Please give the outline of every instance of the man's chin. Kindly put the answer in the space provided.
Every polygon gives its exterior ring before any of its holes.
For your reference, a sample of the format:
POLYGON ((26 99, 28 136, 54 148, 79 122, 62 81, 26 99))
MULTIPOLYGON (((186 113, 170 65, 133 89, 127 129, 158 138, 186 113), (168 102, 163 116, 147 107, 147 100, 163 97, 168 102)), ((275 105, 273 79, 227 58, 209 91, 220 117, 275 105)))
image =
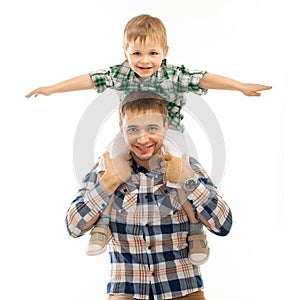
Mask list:
POLYGON ((149 161, 152 157, 154 155, 150 154, 152 155, 137 155, 136 153, 132 153, 133 157, 137 159, 137 160, 144 161, 149 161))

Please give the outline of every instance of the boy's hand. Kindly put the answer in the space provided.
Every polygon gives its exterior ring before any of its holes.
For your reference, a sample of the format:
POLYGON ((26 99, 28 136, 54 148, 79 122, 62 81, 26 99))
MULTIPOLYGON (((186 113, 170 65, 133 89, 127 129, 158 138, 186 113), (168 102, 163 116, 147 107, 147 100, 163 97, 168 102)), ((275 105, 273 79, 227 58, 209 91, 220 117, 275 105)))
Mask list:
POLYGON ((262 94, 258 92, 261 91, 268 90, 272 88, 271 86, 267 86, 259 84, 255 84, 241 83, 240 90, 244 95, 249 96, 259 96, 262 94))
POLYGON ((179 183, 181 187, 182 187, 187 179, 193 177, 194 173, 194 172, 191 167, 188 160, 188 157, 185 153, 181 158, 174 156, 170 154, 166 154, 164 155, 163 156, 164 160, 161 164, 161 170, 164 174, 165 172, 164 180, 174 183, 179 183))
POLYGON ((34 97, 36 97, 40 94, 46 96, 51 95, 51 88, 49 87, 40 87, 36 89, 31 92, 24 97, 29 98, 34 95, 34 97))
POLYGON ((108 194, 112 194, 118 187, 120 185, 124 182, 125 182, 130 178, 131 174, 131 168, 130 164, 129 157, 128 155, 122 156, 116 157, 118 158, 111 159, 108 152, 105 152, 103 155, 105 170, 100 176, 100 180, 99 180, 102 187, 108 194))

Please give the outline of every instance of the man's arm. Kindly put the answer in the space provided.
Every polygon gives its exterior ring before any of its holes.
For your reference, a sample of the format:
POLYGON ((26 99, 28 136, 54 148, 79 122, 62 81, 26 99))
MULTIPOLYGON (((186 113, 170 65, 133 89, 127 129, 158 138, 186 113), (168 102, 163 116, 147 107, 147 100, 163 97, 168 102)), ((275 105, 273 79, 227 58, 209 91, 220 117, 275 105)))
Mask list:
POLYGON ((244 95, 249 96, 258 96, 262 95, 258 92, 271 89, 273 87, 259 84, 243 83, 226 77, 214 74, 206 73, 203 77, 199 84, 199 87, 203 89, 213 89, 228 90, 239 91, 243 93, 244 95))
POLYGON ((108 153, 104 153, 103 158, 105 169, 98 173, 97 164, 93 169, 83 180, 84 186, 79 190, 78 195, 71 205, 67 212, 66 221, 68 231, 71 236, 78 237, 84 234, 87 230, 91 228, 98 219, 100 215, 105 209, 106 206, 109 201, 110 197, 115 191, 119 185, 128 180, 131 174, 131 169, 128 162, 128 158, 124 157, 119 157, 115 159, 111 159, 108 153))
POLYGON ((163 156, 165 160, 161 169, 165 174, 165 180, 175 183, 179 183, 184 190, 184 184, 186 180, 196 176, 197 182, 195 187, 192 191, 186 192, 187 199, 191 201, 196 208, 198 216, 203 224, 212 232, 218 235, 224 236, 228 234, 231 228, 232 222, 232 215, 229 207, 219 194, 216 187, 213 184, 203 167, 194 159, 190 158, 189 162, 186 155, 180 158, 168 154, 163 156))
POLYGON ((47 96, 52 94, 55 93, 59 93, 82 90, 93 89, 95 88, 94 83, 89 74, 84 74, 55 84, 50 86, 42 87, 40 87, 32 91, 28 94, 27 93, 26 97, 29 98, 34 95, 34 97, 38 96, 39 94, 47 96))

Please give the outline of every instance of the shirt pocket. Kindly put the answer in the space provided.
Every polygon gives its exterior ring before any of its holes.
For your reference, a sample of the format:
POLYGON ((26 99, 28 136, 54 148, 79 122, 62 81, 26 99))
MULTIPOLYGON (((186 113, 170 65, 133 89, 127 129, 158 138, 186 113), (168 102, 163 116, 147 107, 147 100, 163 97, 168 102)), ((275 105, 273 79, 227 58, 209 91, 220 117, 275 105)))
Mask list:
POLYGON ((170 188, 164 185, 156 190, 154 194, 154 196, 159 212, 162 217, 175 214, 177 211, 182 209, 182 207, 179 201, 177 190, 173 188, 170 188))
POLYGON ((123 214, 128 215, 126 214, 132 213, 136 211, 137 202, 138 190, 129 191, 128 188, 124 187, 119 189, 118 189, 115 194, 114 202, 113 203, 113 207, 119 214, 123 214))

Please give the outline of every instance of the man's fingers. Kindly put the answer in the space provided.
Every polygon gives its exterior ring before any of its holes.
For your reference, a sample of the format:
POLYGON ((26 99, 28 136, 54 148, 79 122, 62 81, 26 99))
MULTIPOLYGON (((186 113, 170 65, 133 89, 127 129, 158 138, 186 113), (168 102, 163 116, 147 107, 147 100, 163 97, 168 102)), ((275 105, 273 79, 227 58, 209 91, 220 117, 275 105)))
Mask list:
POLYGON ((164 154, 163 153, 162 158, 167 161, 171 160, 173 156, 170 154, 164 154))
POLYGON ((102 153, 104 154, 102 155, 104 159, 109 159, 109 157, 110 159, 109 152, 104 152, 106 153, 102 153))
POLYGON ((166 167, 162 167, 160 170, 162 173, 166 173, 166 167))
POLYGON ((166 167, 167 165, 167 161, 166 160, 162 160, 160 164, 161 167, 166 167))

